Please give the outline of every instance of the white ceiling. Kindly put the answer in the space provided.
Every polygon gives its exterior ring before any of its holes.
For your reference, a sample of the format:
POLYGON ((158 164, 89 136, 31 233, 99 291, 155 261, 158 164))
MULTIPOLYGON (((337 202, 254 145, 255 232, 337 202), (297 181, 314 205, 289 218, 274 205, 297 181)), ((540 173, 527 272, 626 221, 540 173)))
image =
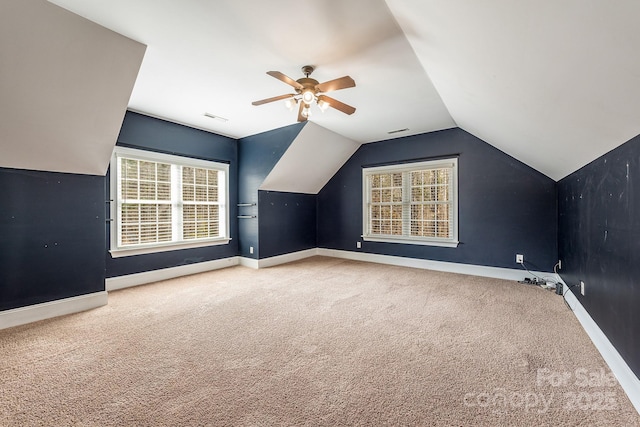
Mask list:
POLYGON ((288 86, 264 73, 276 69, 296 79, 302 76, 299 68, 307 63, 318 67, 312 76, 321 82, 350 74, 358 86, 331 94, 358 109, 351 117, 331 109, 323 114, 317 111, 310 120, 353 141, 363 143, 391 138, 387 131, 410 128, 396 137, 458 126, 557 180, 640 133, 640 58, 640 31, 636 30, 640 7, 638 0, 565 0, 561 1, 507 0, 269 0, 181 0, 52 0, 52 2, 148 46, 129 104, 130 109, 238 138, 295 123, 297 113, 287 111, 280 101, 254 108, 251 101, 291 92, 288 86), (230 119, 225 124, 203 116, 205 111, 230 119))
POLYGON ((298 113, 288 111, 282 101, 257 107, 251 105, 252 101, 293 92, 291 87, 267 75, 267 71, 278 70, 295 79, 302 77, 301 66, 308 64, 318 67, 311 77, 321 82, 348 75, 355 79, 357 87, 332 93, 333 97, 358 109, 351 117, 332 109, 324 113, 317 110, 311 119, 317 124, 358 142, 367 142, 389 138, 387 131, 406 128, 413 134, 456 126, 383 0, 319 1, 315 0, 225 1, 184 0, 180 1, 134 0, 52 0, 57 4, 142 43, 148 47, 129 105, 134 110, 238 138, 296 123, 298 113), (221 123, 204 116, 205 111, 226 118, 229 122, 221 123))

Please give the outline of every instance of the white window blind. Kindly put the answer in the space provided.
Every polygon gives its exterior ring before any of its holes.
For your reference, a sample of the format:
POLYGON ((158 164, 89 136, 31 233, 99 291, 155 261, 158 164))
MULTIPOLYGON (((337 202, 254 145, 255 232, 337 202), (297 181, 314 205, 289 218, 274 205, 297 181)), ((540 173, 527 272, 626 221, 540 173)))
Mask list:
POLYGON ((111 252, 113 256, 122 256, 229 242, 227 187, 228 165, 219 163, 124 148, 116 146, 111 169, 112 216, 113 220, 111 252))
POLYGON ((172 240, 172 211, 171 188, 171 164, 144 161, 133 159, 119 158, 120 182, 120 230, 118 242, 118 246, 137 245, 141 244, 167 242, 172 240))
POLYGON ((183 220, 183 237, 185 240, 205 238, 218 237, 220 232, 220 208, 218 187, 219 179, 219 171, 209 169, 189 167, 182 167, 183 220))
POLYGON ((365 240, 448 246, 458 245, 457 234, 457 159, 443 160, 368 168, 363 168, 363 236, 365 240))

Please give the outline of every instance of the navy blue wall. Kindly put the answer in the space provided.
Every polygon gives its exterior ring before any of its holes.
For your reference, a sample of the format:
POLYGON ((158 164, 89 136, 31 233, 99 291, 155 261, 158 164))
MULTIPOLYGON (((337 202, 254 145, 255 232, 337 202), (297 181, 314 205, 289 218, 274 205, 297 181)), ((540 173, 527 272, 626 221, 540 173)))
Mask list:
POLYGON ((555 182, 539 172, 509 156, 463 130, 457 128, 398 139, 362 145, 359 149, 318 194, 318 247, 327 248, 496 267, 519 268, 515 261, 515 253, 523 254, 530 269, 550 272, 557 261, 557 206, 555 182), (362 167, 372 165, 432 158, 459 155, 459 235, 460 245, 456 248, 449 248, 374 242, 362 242, 362 249, 356 249, 356 242, 361 240, 362 228, 362 167))
MULTIPOLYGON (((230 234, 232 239, 230 244, 125 257, 113 258, 107 251, 106 258, 106 277, 112 277, 218 259, 236 256, 238 248, 238 232, 236 218, 237 213, 238 173, 238 149, 236 140, 200 130, 131 112, 127 112, 117 143, 122 146, 172 154, 201 159, 225 162, 230 164, 229 172, 230 234)), ((106 178, 108 188, 108 174, 106 178)))
POLYGON ((0 168, 0 301, 0 311, 104 290, 105 267, 104 256, 105 198, 104 177, 0 168))
POLYGON ((640 265, 638 258, 640 250, 640 135, 594 161, 560 181, 558 185, 559 211, 559 253, 562 264, 561 276, 567 285, 573 286, 572 291, 638 377, 640 377, 640 265), (579 285, 580 280, 585 282, 585 296, 580 296, 579 285))
POLYGON ((259 210, 260 214, 259 229, 259 248, 260 258, 270 257, 317 247, 316 236, 316 195, 267 191, 259 191, 259 210))
MULTIPOLYGON (((239 237, 239 256, 257 258, 262 257, 259 253, 259 220, 258 213, 260 209, 258 197, 258 188, 307 122, 303 122, 282 128, 243 138, 238 141, 239 170, 238 195, 239 203, 255 203, 254 207, 242 207, 237 211, 241 215, 256 215, 254 219, 238 219, 239 237), (250 247, 254 247, 254 252, 250 255, 250 247)), ((270 218, 263 218, 270 223, 270 218)))

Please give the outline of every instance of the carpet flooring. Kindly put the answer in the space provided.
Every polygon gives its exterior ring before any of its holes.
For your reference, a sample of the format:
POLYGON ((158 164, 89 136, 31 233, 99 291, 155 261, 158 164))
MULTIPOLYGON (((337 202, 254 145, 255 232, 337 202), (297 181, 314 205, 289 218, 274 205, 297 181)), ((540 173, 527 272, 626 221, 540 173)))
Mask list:
POLYGON ((508 281, 319 257, 259 270, 236 267, 110 292, 108 305, 97 309, 0 331, 0 426, 369 426, 394 425, 411 426, 640 426, 639 416, 562 298, 544 289, 508 281))

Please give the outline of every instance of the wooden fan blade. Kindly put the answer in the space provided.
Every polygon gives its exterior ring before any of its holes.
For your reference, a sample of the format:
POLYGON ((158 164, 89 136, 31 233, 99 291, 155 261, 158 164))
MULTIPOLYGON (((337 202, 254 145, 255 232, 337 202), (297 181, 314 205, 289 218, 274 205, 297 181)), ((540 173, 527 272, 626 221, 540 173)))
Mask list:
POLYGON ((297 89, 303 90, 302 89, 304 88, 301 84, 289 77, 278 71, 268 71, 267 74, 275 78, 280 80, 285 83, 297 89))
POLYGON ((329 106, 342 112, 349 115, 353 114, 357 109, 351 106, 350 106, 330 97, 323 95, 318 95, 318 101, 322 101, 327 102, 329 106))
POLYGON ((300 101, 299 104, 300 104, 298 112, 298 122, 300 122, 307 121, 307 117, 302 116, 302 112, 304 108, 304 102, 300 101))
POLYGON ((282 95, 257 101, 252 102, 252 105, 257 106, 276 101, 293 97, 296 96, 293 94, 285 94, 287 95, 282 95))
POLYGON ((345 76, 340 78, 332 80, 316 85, 316 89, 320 92, 329 92, 341 89, 348 88, 356 86, 355 82, 350 76, 345 76))

